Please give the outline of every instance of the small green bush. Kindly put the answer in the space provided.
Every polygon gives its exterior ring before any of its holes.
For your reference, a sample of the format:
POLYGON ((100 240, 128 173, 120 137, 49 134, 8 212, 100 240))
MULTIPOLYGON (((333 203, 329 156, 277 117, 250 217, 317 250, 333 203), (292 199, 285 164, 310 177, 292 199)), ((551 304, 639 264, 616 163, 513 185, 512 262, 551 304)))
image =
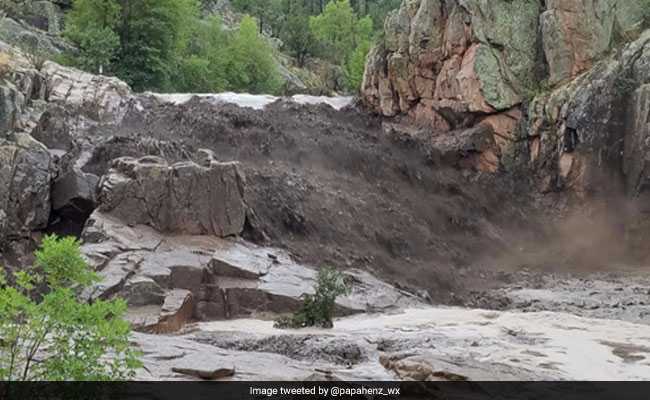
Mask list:
POLYGON ((314 295, 305 295, 303 303, 300 309, 290 317, 280 318, 275 323, 275 327, 280 328, 290 328, 295 329, 314 326, 329 328, 333 326, 332 320, 334 313, 336 297, 349 294, 349 289, 344 280, 344 275, 331 268, 323 268, 318 271, 316 286, 314 295))
POLYGON ((50 381, 89 380, 96 381, 132 379, 140 364, 137 352, 131 349, 129 341, 130 326, 123 318, 127 304, 122 300, 85 302, 79 299, 79 292, 98 279, 81 255, 78 242, 73 238, 58 239, 55 235, 44 238, 41 248, 36 253, 36 263, 31 269, 14 273, 10 280, 0 272, 0 381, 25 381, 46 380, 50 381))

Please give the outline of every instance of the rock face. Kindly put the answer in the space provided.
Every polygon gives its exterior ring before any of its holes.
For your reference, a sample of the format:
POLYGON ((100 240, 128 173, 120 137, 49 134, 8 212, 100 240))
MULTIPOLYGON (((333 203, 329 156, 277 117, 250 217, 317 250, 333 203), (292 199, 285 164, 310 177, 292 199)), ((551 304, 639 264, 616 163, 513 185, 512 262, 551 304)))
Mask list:
MULTIPOLYGON (((107 298, 117 295, 126 299, 132 310, 131 318, 138 329, 150 332, 173 332, 190 320, 214 320, 246 317, 260 313, 274 314, 292 312, 298 308, 303 294, 312 293, 316 275, 315 269, 297 263, 283 250, 260 247, 244 241, 230 241, 211 236, 165 236, 144 225, 128 226, 111 216, 96 212, 91 217, 84 232, 85 243, 81 250, 103 280, 85 295, 91 298, 107 298)), ((350 294, 337 300, 339 314, 392 309, 396 307, 421 304, 418 299, 387 284, 363 271, 346 271, 346 278, 352 289, 350 294)))
MULTIPOLYGON (((458 131, 479 124, 492 125, 497 146, 488 150, 500 158, 500 165, 508 168, 527 139, 521 131, 521 106, 547 85, 554 85, 574 78, 591 67, 609 51, 618 38, 630 38, 639 34, 643 22, 642 1, 598 0, 549 1, 543 6, 539 0, 510 1, 506 0, 485 1, 473 0, 417 0, 403 2, 402 6, 388 17, 385 24, 386 36, 385 41, 371 51, 366 68, 361 96, 368 107, 387 117, 405 117, 418 124, 431 127, 434 132, 458 131)), ((494 168, 488 166, 487 171, 496 172, 494 168)))
MULTIPOLYGON (((386 20, 386 40, 370 52, 361 97, 369 108, 391 119, 391 126, 419 126, 418 138, 431 137, 431 154, 450 158, 458 167, 494 173, 501 171, 519 176, 523 173, 533 185, 531 193, 542 207, 561 214, 575 210, 572 205, 581 204, 583 213, 606 212, 608 229, 620 236, 625 229, 635 248, 641 248, 649 227, 646 204, 648 84, 650 80, 650 55, 645 6, 642 1, 599 0, 537 1, 421 1, 407 1, 386 20), (491 135, 494 140, 474 139, 491 135)), ((391 135, 401 129, 389 129, 391 135)))
POLYGON ((540 17, 544 51, 549 68, 549 83, 554 84, 571 79, 588 69, 609 50, 617 37, 629 37, 640 32, 644 16, 644 3, 640 1, 603 0, 599 1, 573 0, 553 0, 547 2, 546 9, 540 17))
POLYGON ((237 163, 219 163, 209 155, 200 165, 193 162, 185 162, 169 165, 162 158, 146 157, 138 160, 130 158, 119 158, 113 162, 113 167, 100 183, 99 196, 100 210, 114 215, 123 220, 135 224, 146 224, 164 232, 170 232, 201 235, 215 235, 223 237, 241 233, 245 222, 246 208, 244 200, 244 179, 238 168, 237 163))
POLYGON ((64 17, 63 12, 63 8, 68 8, 72 4, 68 1, 32 0, 6 0, 3 5, 8 15, 14 18, 19 18, 30 25, 54 35, 58 34, 62 31, 64 17))
POLYGON ((447 114, 460 114, 470 113, 489 114, 507 110, 519 104, 523 94, 534 78, 536 62, 540 59, 536 43, 540 3, 534 0, 512 1, 455 1, 424 0, 406 2, 385 20, 386 40, 372 52, 368 62, 362 92, 363 97, 367 104, 384 115, 410 114, 417 120, 430 123, 437 129, 454 129, 456 124, 447 114))
POLYGON ((50 155, 44 146, 26 134, 18 133, 12 136, 12 140, 0 140, 0 195, 0 244, 4 237, 10 236, 15 238, 28 237, 31 231, 46 227, 49 220, 50 210, 50 200, 51 162, 50 155))

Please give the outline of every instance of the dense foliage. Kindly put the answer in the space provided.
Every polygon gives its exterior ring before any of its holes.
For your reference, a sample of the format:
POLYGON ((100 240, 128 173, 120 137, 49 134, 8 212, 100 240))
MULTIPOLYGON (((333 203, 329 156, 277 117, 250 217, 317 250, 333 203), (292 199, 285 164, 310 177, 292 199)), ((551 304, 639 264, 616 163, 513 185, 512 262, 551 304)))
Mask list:
POLYGON ((277 66, 270 45, 257 33, 257 24, 251 17, 245 16, 237 29, 233 31, 224 30, 220 21, 216 16, 196 22, 188 33, 186 41, 179 48, 173 72, 176 81, 170 84, 170 90, 186 92, 218 92, 226 90, 256 93, 277 93, 281 85, 277 66))
POLYGON ((314 56, 322 58, 345 68, 349 89, 354 90, 358 89, 361 83, 366 56, 371 46, 372 39, 383 26, 383 22, 388 12, 398 7, 401 0, 233 0, 233 4, 239 11, 250 13, 258 19, 260 32, 266 31, 282 40, 285 50, 297 59, 298 65, 303 65, 308 56, 314 56))
POLYGON ((349 289, 344 280, 344 276, 339 272, 331 268, 323 268, 318 271, 316 286, 314 295, 305 295, 303 303, 300 309, 290 317, 277 320, 275 326, 281 328, 299 328, 315 326, 326 328, 331 328, 333 325, 332 319, 334 314, 336 298, 349 293, 349 289))
POLYGON ((17 272, 11 277, 0 276, 0 380, 18 380, 22 381, 41 380, 125 380, 133 377, 135 369, 140 365, 136 352, 129 347, 130 326, 122 318, 126 310, 126 304, 123 300, 107 301, 98 300, 90 303, 79 300, 79 293, 97 279, 80 254, 78 242, 73 238, 60 239, 54 236, 48 236, 44 240, 40 249, 35 253, 36 261, 33 270, 17 272))
POLYGON ((279 69, 269 36, 279 38, 285 51, 295 58, 297 67, 302 67, 309 57, 319 57, 344 68, 350 90, 359 88, 363 72, 363 65, 376 28, 380 27, 387 12, 399 5, 397 0, 231 0, 236 10, 254 17, 245 16, 236 29, 225 29, 216 16, 201 17, 199 0, 74 0, 71 11, 67 14, 65 35, 79 47, 79 54, 71 58, 76 66, 95 73, 114 74, 128 82, 137 90, 213 92, 227 90, 261 93, 278 93, 281 88, 279 69))

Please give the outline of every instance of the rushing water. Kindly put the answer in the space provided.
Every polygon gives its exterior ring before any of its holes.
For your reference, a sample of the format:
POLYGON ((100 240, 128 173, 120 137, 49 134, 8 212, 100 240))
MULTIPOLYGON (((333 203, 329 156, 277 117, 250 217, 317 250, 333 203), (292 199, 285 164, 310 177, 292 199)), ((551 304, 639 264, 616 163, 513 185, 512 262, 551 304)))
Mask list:
MULTIPOLYGON (((258 110, 262 110, 268 105, 282 98, 270 95, 260 95, 241 93, 226 92, 215 94, 167 94, 149 93, 159 100, 171 103, 178 105, 183 104, 195 97, 206 99, 215 102, 227 103, 258 110)), ((287 99, 298 104, 326 104, 338 110, 352 103, 354 97, 344 96, 329 97, 325 96, 295 95, 287 99)))
MULTIPOLYGON (((335 336, 342 341, 355 341, 359 343, 377 343, 385 339, 403 345, 404 349, 423 357, 432 365, 447 365, 451 361, 458 366, 456 373, 466 370, 478 372, 473 378, 504 378, 500 371, 518 374, 519 378, 601 380, 650 379, 650 327, 644 325, 614 320, 584 318, 561 312, 502 312, 471 309, 431 307, 433 308, 410 309, 394 314, 359 315, 336 320, 334 329, 307 329, 292 331, 274 329, 272 322, 252 319, 210 322, 199 324, 202 331, 228 333, 243 332, 264 336, 307 334, 312 335, 335 336)), ((376 364, 376 356, 369 361, 376 364)), ((360 365, 367 370, 369 365, 360 365)))

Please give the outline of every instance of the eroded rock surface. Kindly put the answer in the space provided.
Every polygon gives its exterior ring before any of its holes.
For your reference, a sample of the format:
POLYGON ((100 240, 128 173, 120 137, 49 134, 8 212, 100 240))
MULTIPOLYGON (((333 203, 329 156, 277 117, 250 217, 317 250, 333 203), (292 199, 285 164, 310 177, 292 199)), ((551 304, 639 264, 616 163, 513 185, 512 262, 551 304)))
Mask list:
POLYGON ((3 237, 11 236, 17 238, 29 236, 32 231, 45 228, 49 222, 50 208, 51 158, 46 148, 27 134, 17 133, 8 140, 0 139, 0 199, 0 210, 2 210, 3 223, 0 223, 0 238, 0 244, 3 237))
POLYGON ((162 231, 182 234, 213 235, 224 237, 241 233, 245 222, 246 206, 244 200, 244 188, 245 180, 236 163, 220 163, 209 157, 200 165, 190 161, 169 165, 162 158, 146 157, 138 160, 127 158, 116 159, 113 163, 113 167, 101 181, 99 193, 100 210, 133 224, 145 224, 162 231))
MULTIPOLYGON (((82 248, 84 255, 99 272, 102 281, 85 295, 93 298, 124 297, 132 307, 132 319, 137 327, 145 331, 166 332, 177 331, 189 320, 215 320, 267 314, 274 315, 295 311, 301 304, 303 294, 313 293, 316 275, 315 269, 295 262, 290 255, 279 249, 262 247, 243 241, 224 240, 213 236, 164 236, 144 225, 127 226, 114 217, 96 212, 91 218, 84 233, 86 243, 82 248)), ((344 272, 351 289, 350 295, 337 299, 338 312, 342 314, 372 311, 384 311, 422 303, 417 297, 388 285, 365 272, 352 270, 344 272)))
POLYGON ((362 90, 362 98, 367 106, 385 116, 406 118, 412 123, 431 127, 436 135, 446 131, 451 136, 478 124, 486 124, 492 127, 499 151, 487 150, 491 162, 469 165, 484 171, 495 172, 494 164, 505 169, 511 169, 525 159, 518 155, 529 147, 537 154, 540 144, 527 137, 520 124, 523 118, 522 107, 541 92, 567 82, 596 65, 619 43, 632 40, 641 33, 643 25, 643 2, 614 0, 592 1, 577 0, 541 2, 536 0, 516 1, 459 1, 419 0, 406 2, 386 19, 386 39, 371 51, 366 68, 362 90))

